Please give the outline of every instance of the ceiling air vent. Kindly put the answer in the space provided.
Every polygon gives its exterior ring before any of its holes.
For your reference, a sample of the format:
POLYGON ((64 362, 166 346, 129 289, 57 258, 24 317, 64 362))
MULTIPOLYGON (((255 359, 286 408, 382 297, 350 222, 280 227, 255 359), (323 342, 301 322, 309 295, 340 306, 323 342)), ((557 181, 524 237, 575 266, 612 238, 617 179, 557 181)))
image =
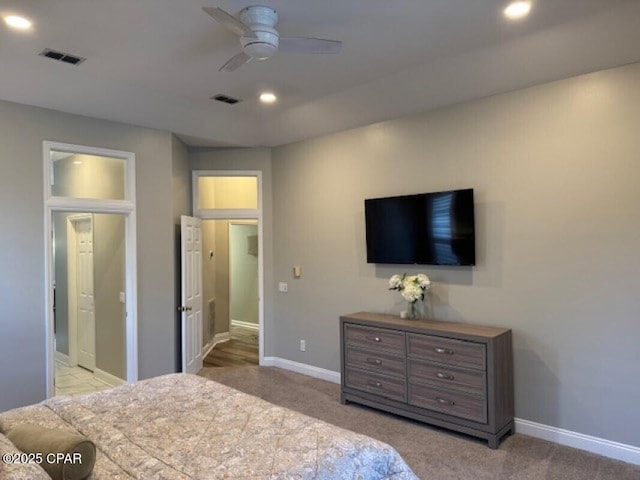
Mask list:
POLYGON ((86 60, 86 58, 81 57, 62 52, 57 51, 50 49, 45 49, 38 55, 49 58, 70 64, 74 65, 78 65, 86 60))
POLYGON ((219 94, 212 97, 210 98, 212 99, 221 102, 233 105, 234 104, 239 103, 241 100, 225 95, 221 94, 219 94))

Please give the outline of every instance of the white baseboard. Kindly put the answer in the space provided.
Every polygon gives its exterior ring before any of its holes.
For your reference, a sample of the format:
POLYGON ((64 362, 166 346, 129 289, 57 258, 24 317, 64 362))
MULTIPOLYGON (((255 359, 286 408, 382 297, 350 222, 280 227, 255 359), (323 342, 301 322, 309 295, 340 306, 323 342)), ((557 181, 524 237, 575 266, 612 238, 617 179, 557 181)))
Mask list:
POLYGON ((217 344, 230 340, 230 332, 224 332, 215 335, 213 339, 206 345, 203 347, 202 354, 202 358, 205 358, 217 344))
POLYGON ((559 444, 583 450, 636 465, 640 465, 640 448, 608 440, 534 422, 522 419, 516 418, 515 421, 516 432, 538 438, 550 441, 559 444))
POLYGON ((232 319, 231 322, 231 326, 233 327, 237 327, 258 332, 259 330, 259 325, 255 323, 253 323, 237 320, 232 319))
POLYGON ((334 383, 340 383, 340 373, 325 369, 277 357, 264 357, 262 365, 267 366, 272 366, 307 375, 316 378, 334 383))
MULTIPOLYGON (((589 452, 640 466, 640 448, 551 426, 546 425, 522 419, 516 417, 515 422, 516 432, 589 452)), ((336 372, 278 357, 265 357, 262 365, 277 367, 335 383, 340 383, 340 372, 336 372)))
POLYGON ((219 333, 214 336, 213 340, 213 344, 212 348, 219 343, 225 342, 230 340, 231 338, 230 332, 222 332, 224 333, 219 333))
POLYGON ((98 379, 110 385, 116 387, 114 386, 125 385, 126 381, 107 372, 96 367, 94 371, 94 376, 98 379))
POLYGON ((58 362, 62 363, 64 365, 69 366, 69 356, 63 353, 56 351, 55 350, 54 357, 55 361, 58 362))

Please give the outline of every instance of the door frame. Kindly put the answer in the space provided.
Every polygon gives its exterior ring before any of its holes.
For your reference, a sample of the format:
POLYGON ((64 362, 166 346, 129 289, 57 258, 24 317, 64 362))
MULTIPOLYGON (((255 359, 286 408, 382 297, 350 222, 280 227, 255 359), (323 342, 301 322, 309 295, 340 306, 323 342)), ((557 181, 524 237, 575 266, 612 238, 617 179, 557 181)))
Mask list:
POLYGON ((262 172, 254 170, 193 170, 192 175, 192 196, 193 216, 205 220, 257 220, 258 232, 258 310, 259 332, 259 365, 265 365, 265 340, 264 289, 264 250, 263 241, 264 237, 263 230, 263 195, 262 172), (257 177, 257 200, 258 204, 256 209, 204 209, 199 207, 199 184, 198 179, 202 177, 257 177))
MULTIPOLYGON (((78 292, 77 279, 77 235, 75 227, 76 222, 87 220, 91 220, 91 229, 93 237, 93 214, 83 214, 67 216, 67 265, 68 285, 67 289, 68 295, 68 338, 69 360, 69 366, 74 366, 78 365, 78 332, 77 309, 77 296, 78 292)), ((94 353, 95 351, 95 328, 94 330, 94 353)), ((94 326, 95 324, 95 311, 94 313, 94 326)))
POLYGON ((126 381, 130 383, 138 380, 138 329, 137 256, 136 206, 135 183, 135 154, 131 152, 71 144, 45 140, 43 144, 43 164, 44 172, 43 179, 44 201, 44 258, 45 326, 46 330, 45 341, 46 397, 52 397, 55 393, 54 379, 55 375, 55 365, 54 300, 54 287, 53 228, 52 216, 54 212, 71 212, 85 214, 118 214, 125 217, 125 287, 126 309, 125 316, 126 368, 126 381), (53 168, 52 151, 117 158, 125 161, 125 200, 109 200, 53 196, 52 192, 53 168))

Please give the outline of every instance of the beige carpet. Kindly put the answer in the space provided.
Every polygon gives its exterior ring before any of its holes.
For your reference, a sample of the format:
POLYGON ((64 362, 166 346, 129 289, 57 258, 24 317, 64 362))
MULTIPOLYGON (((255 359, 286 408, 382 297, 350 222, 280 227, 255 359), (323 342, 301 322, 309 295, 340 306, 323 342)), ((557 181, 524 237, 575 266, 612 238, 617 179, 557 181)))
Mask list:
POLYGON ((502 479, 525 480, 640 480, 640 467, 635 466, 519 434, 513 435, 502 442, 498 450, 490 450, 485 442, 352 404, 344 406, 339 403, 339 385, 280 369, 267 367, 205 368, 199 374, 277 404, 356 432, 365 434, 390 444, 395 447, 418 476, 424 480, 451 480, 456 479, 491 480, 502 479))

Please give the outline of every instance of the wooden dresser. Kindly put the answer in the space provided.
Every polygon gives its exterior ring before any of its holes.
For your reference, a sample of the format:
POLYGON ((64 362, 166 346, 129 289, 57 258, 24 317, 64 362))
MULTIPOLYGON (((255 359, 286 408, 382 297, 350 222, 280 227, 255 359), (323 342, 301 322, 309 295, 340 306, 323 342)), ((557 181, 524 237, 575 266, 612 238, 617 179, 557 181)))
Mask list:
POLYGON ((501 437, 514 431, 513 380, 511 330, 458 323, 421 320, 406 320, 396 316, 365 312, 340 316, 341 354, 341 403, 354 402, 486 439, 490 448, 497 448, 501 437))

